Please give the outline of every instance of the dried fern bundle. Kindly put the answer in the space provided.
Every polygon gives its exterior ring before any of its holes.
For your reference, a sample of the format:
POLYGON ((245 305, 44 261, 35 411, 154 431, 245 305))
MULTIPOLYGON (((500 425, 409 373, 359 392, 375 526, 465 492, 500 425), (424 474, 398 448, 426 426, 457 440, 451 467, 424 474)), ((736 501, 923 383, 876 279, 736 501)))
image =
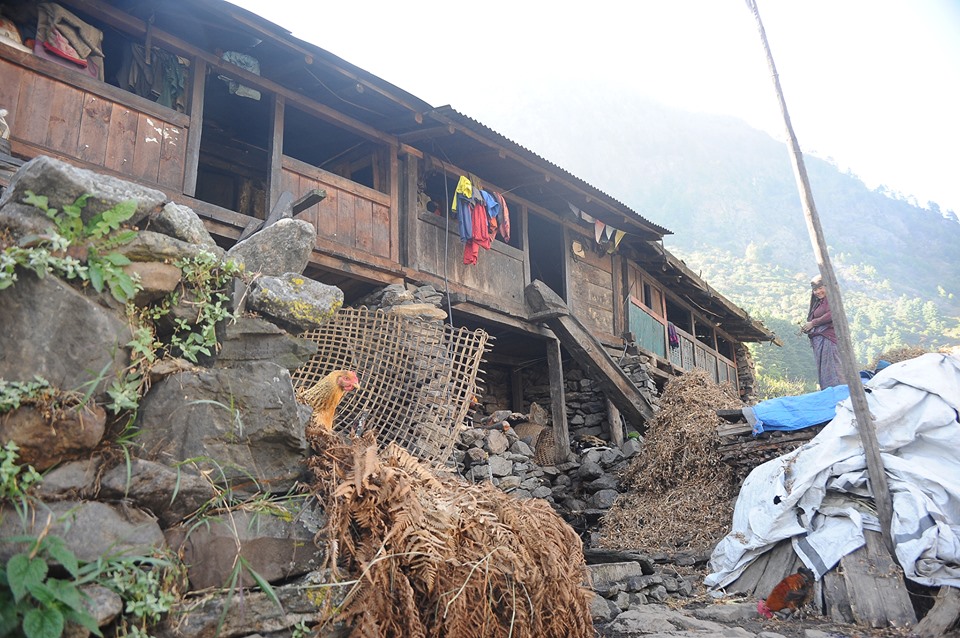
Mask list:
POLYGON ((347 569, 358 581, 337 611, 328 610, 328 615, 352 626, 352 635, 388 638, 577 637, 594 636, 589 606, 592 592, 584 586, 586 571, 580 537, 542 500, 519 501, 488 485, 476 485, 451 475, 440 476, 395 444, 378 454, 375 438, 370 433, 349 443, 333 434, 316 446, 324 452, 310 460, 319 498, 327 504, 330 567, 347 569))
POLYGON ((610 548, 646 549, 706 548, 725 533, 732 515, 733 499, 737 492, 734 469, 722 462, 718 449, 717 427, 721 422, 715 411, 719 409, 740 409, 742 405, 729 386, 723 387, 711 380, 703 370, 695 369, 668 382, 661 399, 661 409, 650 425, 640 452, 624 472, 620 481, 632 491, 620 496, 604 517, 601 528, 601 545, 610 548))

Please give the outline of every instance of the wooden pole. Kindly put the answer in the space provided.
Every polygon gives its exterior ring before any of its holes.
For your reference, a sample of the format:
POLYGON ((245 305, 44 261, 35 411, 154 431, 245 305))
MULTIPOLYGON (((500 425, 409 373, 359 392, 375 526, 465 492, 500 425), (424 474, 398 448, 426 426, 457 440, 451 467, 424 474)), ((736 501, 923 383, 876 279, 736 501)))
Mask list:
POLYGON ((896 562, 895 548, 891 534, 892 501, 875 431, 853 350, 849 327, 844 310, 838 283, 828 253, 825 239, 813 198, 802 154, 792 126, 774 62, 755 0, 745 0, 755 17, 791 147, 791 159, 803 206, 806 222, 821 275, 825 284, 830 305, 843 372, 849 388, 857 428, 864 450, 868 475, 878 512, 884 543, 896 562))

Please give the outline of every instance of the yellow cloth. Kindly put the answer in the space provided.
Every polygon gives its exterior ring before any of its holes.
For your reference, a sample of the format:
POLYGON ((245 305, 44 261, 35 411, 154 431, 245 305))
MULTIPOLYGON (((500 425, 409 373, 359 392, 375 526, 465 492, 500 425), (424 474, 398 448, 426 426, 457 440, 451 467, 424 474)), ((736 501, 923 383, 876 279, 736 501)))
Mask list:
POLYGON ((473 187, 471 182, 466 176, 460 176, 458 184, 455 191, 455 195, 451 204, 451 211, 456 212, 457 210, 457 205, 456 194, 461 193, 468 199, 472 198, 472 193, 473 187))

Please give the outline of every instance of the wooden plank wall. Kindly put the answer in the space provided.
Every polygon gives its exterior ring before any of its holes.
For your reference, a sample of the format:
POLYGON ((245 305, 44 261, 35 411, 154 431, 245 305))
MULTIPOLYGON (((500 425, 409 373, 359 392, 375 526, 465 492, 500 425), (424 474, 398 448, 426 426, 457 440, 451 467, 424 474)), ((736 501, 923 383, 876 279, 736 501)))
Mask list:
POLYGON ((153 184, 178 192, 182 190, 186 143, 186 129, 103 96, 38 73, 26 72, 21 67, 0 58, 0 105, 9 110, 8 122, 11 127, 11 141, 39 154, 45 152, 55 156, 77 160, 91 168, 103 168, 132 177, 148 185, 153 184))
POLYGON ((397 213, 392 212, 390 196, 292 158, 283 156, 282 190, 290 191, 297 198, 313 189, 326 190, 327 196, 320 204, 302 213, 300 217, 314 224, 319 237, 350 249, 388 259, 394 260, 395 240, 398 224, 397 213))
POLYGON ((597 254, 593 249, 594 243, 592 239, 571 234, 571 239, 580 241, 585 250, 584 258, 572 255, 568 261, 570 270, 569 277, 568 305, 584 325, 600 334, 610 336, 615 336, 614 316, 613 271, 611 255, 597 254))
POLYGON ((463 245, 460 241, 457 220, 450 220, 449 233, 444 226, 444 218, 428 221, 420 217, 415 228, 417 234, 418 262, 421 271, 443 278, 444 274, 444 256, 446 251, 446 276, 450 282, 456 282, 479 293, 478 298, 482 295, 494 298, 499 306, 506 308, 515 308, 522 315, 524 306, 524 255, 520 250, 494 240, 491 251, 480 248, 477 265, 463 265, 463 245))

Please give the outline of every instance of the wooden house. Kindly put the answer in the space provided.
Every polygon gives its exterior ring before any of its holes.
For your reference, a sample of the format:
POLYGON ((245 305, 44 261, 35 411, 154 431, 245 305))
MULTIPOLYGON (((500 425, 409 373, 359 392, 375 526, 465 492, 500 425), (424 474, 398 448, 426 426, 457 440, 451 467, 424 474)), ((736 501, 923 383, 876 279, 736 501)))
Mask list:
MULTIPOLYGON (((251 224, 266 218, 285 190, 298 199, 316 188, 326 192, 324 200, 298 214, 316 225, 317 238, 307 275, 343 289, 347 304, 385 285, 399 283, 431 284, 448 295, 454 324, 485 329, 496 337, 489 364, 513 368, 533 357, 548 357, 552 378, 562 378, 560 348, 568 348, 524 300, 527 286, 538 279, 556 293, 582 331, 613 352, 631 344, 650 357, 659 380, 697 365, 718 380, 739 384, 743 376, 742 343, 775 339, 773 334, 709 286, 657 242, 670 231, 650 221, 611 196, 449 106, 437 108, 261 18, 221 0, 61 0, 59 19, 78 20, 101 42, 102 57, 92 53, 84 65, 39 43, 35 2, 0 0, 0 12, 21 28, 20 42, 0 37, 0 107, 8 111, 10 155, 0 158, 0 187, 19 162, 42 154, 156 188, 197 212, 222 246, 232 245, 251 224), (499 235, 473 265, 465 265, 457 221, 448 213, 461 176, 503 196, 512 222, 509 241, 499 235)), ((512 408, 522 405, 522 389, 515 383, 512 408)))

